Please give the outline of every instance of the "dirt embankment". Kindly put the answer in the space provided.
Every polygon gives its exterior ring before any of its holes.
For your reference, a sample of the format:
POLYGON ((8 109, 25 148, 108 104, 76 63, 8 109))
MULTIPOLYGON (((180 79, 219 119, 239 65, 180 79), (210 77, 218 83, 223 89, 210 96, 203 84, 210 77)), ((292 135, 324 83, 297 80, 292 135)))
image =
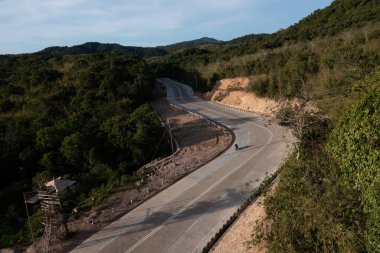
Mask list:
POLYGON ((204 94, 203 98, 210 101, 233 107, 266 115, 273 116, 273 112, 279 107, 279 103, 273 100, 265 98, 261 98, 257 96, 253 93, 248 91, 250 82, 254 82, 256 78, 252 77, 237 77, 239 78, 223 79, 218 81, 216 85, 212 91, 204 94))

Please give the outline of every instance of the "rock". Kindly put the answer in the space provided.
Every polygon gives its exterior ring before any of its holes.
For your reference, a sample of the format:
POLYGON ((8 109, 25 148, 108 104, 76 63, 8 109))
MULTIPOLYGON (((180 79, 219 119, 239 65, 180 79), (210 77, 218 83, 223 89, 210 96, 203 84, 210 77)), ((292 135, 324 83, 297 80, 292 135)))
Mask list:
POLYGON ((0 249, 0 253, 21 253, 22 251, 21 249, 17 248, 3 248, 5 249, 0 249))
POLYGON ((37 251, 34 244, 31 245, 27 248, 25 252, 28 253, 37 253, 37 251))

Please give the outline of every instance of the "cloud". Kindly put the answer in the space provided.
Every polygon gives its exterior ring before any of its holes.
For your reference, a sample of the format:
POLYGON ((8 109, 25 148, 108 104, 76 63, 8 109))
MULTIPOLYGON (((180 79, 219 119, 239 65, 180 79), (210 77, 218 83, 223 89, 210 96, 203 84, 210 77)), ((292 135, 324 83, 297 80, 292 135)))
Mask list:
MULTIPOLYGON (((158 44, 171 43, 183 40, 194 39, 203 36, 211 36, 216 35, 226 37, 241 33, 243 28, 250 33, 255 32, 255 24, 260 23, 264 25, 266 19, 270 18, 270 12, 277 7, 279 0, 139 0, 0 0, 0 32, 5 35, 0 42, 0 53, 34 51, 53 45, 64 45, 77 44, 89 41, 103 41, 114 42, 129 45, 149 45, 156 40, 158 44), (262 18, 260 22, 256 22, 258 17, 262 18)), ((293 3, 305 0, 288 0, 293 3)), ((321 0, 321 2, 328 2, 332 0, 321 0)))

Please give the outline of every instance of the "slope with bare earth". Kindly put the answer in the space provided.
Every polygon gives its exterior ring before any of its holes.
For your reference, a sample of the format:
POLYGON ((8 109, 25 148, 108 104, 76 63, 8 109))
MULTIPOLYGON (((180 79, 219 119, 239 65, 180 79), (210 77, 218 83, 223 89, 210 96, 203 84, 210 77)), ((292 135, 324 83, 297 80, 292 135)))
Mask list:
POLYGON ((253 93, 247 91, 251 82, 257 81, 261 77, 257 76, 253 77, 241 77, 225 79, 218 81, 216 85, 212 91, 208 93, 203 95, 203 99, 209 100, 213 102, 243 110, 250 111, 266 115, 273 116, 273 112, 278 108, 279 103, 273 100, 266 98, 262 98, 257 96, 253 93))

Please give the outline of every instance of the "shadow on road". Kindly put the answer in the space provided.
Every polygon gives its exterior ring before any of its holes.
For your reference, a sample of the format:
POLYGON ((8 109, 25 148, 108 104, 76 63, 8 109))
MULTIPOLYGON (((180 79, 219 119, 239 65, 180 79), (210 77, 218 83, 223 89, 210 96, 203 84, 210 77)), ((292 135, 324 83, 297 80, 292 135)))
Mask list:
POLYGON ((253 147, 253 145, 245 145, 247 146, 242 146, 235 149, 238 150, 242 150, 247 149, 251 147, 253 147))
MULTIPOLYGON (((130 213, 133 218, 126 217, 120 219, 111 225, 103 229, 92 236, 90 241, 84 242, 76 248, 80 249, 84 249, 99 243, 107 243, 117 237, 123 236, 124 238, 130 236, 130 238, 142 238, 150 231, 168 224, 179 222, 189 219, 200 217, 213 211, 224 209, 234 206, 243 198, 247 191, 234 189, 230 189, 223 191, 208 193, 203 198, 211 199, 207 201, 200 201, 193 204, 190 204, 193 199, 186 199, 160 206, 150 207, 146 209, 134 210, 130 213), (184 209, 188 205, 188 207, 184 209)), ((135 239, 131 239, 130 243, 130 247, 137 242, 135 239)), ((103 250, 107 251, 105 247, 103 250)))

